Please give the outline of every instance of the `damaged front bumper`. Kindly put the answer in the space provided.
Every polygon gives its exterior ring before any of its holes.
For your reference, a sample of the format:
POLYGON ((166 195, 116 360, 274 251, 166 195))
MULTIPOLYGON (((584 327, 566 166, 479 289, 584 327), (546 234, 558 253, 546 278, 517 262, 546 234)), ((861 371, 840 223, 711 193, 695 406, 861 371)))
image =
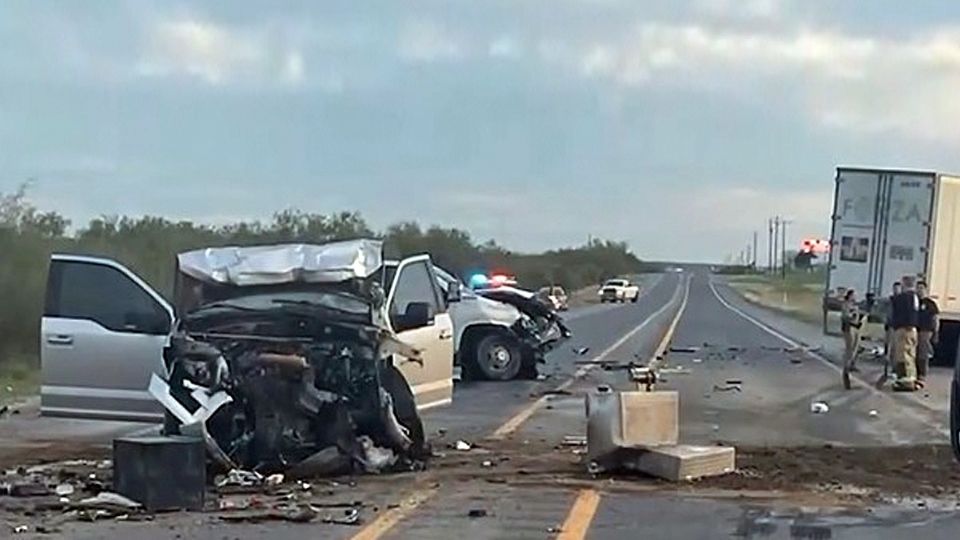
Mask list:
POLYGON ((148 390, 167 410, 167 431, 202 438, 211 460, 224 470, 242 469, 265 473, 296 470, 305 477, 319 473, 378 472, 393 467, 414 467, 426 453, 422 428, 407 384, 392 363, 394 353, 416 359, 419 353, 378 328, 360 327, 328 329, 329 340, 281 339, 258 336, 205 336, 175 335, 167 352, 169 379, 153 375, 148 390))

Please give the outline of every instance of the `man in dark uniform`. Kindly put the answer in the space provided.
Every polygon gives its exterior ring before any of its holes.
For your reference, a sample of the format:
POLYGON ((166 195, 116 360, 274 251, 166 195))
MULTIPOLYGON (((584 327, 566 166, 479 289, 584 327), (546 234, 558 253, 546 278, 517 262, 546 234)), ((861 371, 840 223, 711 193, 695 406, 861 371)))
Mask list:
POLYGON ((924 385, 930 361, 934 355, 934 346, 938 340, 938 322, 939 308, 936 302, 929 296, 927 283, 921 280, 917 286, 917 293, 920 299, 920 306, 918 316, 918 338, 916 363, 917 377, 916 385, 922 388, 924 385))
POLYGON ((917 390, 916 379, 916 358, 918 334, 917 330, 919 321, 920 300, 914 289, 914 278, 906 275, 901 281, 903 291, 893 297, 892 302, 891 325, 894 331, 893 348, 893 356, 896 379, 893 385, 894 391, 913 391, 917 390))

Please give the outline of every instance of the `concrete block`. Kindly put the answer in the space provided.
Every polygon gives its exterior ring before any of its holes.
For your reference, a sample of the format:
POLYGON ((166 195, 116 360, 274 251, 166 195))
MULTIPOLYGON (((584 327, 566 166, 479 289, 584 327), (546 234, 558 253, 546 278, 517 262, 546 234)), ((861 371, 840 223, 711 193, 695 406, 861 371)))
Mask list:
POLYGON ((679 398, 676 391, 661 391, 647 392, 639 391, 623 392, 601 391, 587 395, 586 402, 588 422, 587 430, 588 456, 593 459, 607 455, 624 448, 637 448, 677 444, 679 435, 679 398))
POLYGON ((653 447, 630 453, 629 457, 623 456, 622 467, 672 481, 687 481, 699 478, 722 475, 735 471, 735 449, 730 447, 681 445, 669 445, 671 446, 653 447))

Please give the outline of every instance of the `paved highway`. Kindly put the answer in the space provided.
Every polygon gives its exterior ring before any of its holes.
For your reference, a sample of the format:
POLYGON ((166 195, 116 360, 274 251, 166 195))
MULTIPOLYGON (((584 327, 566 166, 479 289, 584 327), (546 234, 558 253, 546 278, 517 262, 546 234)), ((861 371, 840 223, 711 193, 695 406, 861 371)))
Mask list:
MULTIPOLYGON (((574 339, 549 355, 545 380, 460 384, 452 406, 426 414, 437 455, 426 472, 356 478, 356 485, 323 483, 327 500, 363 500, 362 525, 268 523, 256 524, 224 524, 213 514, 159 516, 150 523, 65 524, 60 534, 73 538, 122 538, 135 532, 138 538, 256 538, 268 534, 274 539, 313 537, 338 538, 728 538, 890 538, 919 533, 929 538, 954 538, 960 521, 952 515, 956 494, 925 501, 881 499, 855 504, 832 493, 782 489, 832 472, 830 458, 819 462, 827 470, 805 470, 805 476, 781 478, 773 485, 745 483, 749 491, 728 481, 677 487, 640 477, 589 477, 576 449, 560 445, 565 436, 585 434, 583 394, 602 384, 624 389, 632 387, 624 372, 596 368, 596 361, 648 360, 665 349, 666 380, 659 387, 677 389, 681 397, 681 437, 684 443, 733 443, 751 460, 750 448, 764 445, 818 447, 885 447, 945 442, 943 414, 913 397, 874 391, 866 385, 844 392, 837 369, 824 356, 791 350, 796 340, 767 325, 761 312, 744 304, 732 291, 706 273, 692 272, 649 277, 643 296, 637 304, 592 306, 569 312, 574 339), (828 403, 829 413, 811 414, 810 405, 814 400, 828 403), (456 440, 468 441, 476 447, 466 453, 450 448, 456 440), (588 347, 584 355, 573 350, 588 347)), ((885 475, 911 479, 912 471, 897 469, 898 454, 886 447, 877 451, 890 457, 885 475)))

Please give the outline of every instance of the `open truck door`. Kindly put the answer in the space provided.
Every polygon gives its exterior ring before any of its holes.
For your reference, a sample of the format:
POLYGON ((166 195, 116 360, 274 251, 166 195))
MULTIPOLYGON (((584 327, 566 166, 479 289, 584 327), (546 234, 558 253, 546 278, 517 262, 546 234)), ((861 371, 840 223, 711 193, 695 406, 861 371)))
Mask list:
POLYGON ((451 403, 453 390, 453 341, 454 331, 451 318, 446 309, 446 303, 433 271, 429 256, 423 255, 406 259, 400 262, 394 275, 387 300, 390 325, 400 340, 421 351, 421 359, 415 360, 400 357, 397 366, 411 387, 418 410, 451 403))
POLYGON ((42 368, 41 415, 93 419, 155 421, 163 419, 161 406, 146 390, 152 373, 163 373, 162 353, 174 320, 174 311, 164 298, 123 265, 108 259, 80 256, 53 254, 50 262, 44 311, 41 323, 40 351, 42 368))

